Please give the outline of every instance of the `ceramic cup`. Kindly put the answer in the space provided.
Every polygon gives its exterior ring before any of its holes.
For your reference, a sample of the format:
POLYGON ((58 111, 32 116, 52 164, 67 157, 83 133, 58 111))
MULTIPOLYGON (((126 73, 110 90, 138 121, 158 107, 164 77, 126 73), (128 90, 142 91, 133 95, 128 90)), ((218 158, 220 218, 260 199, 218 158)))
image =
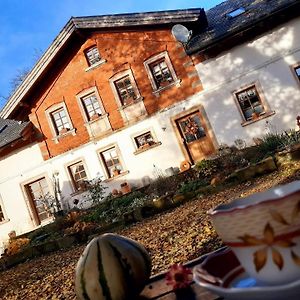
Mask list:
POLYGON ((209 211, 216 231, 223 240, 233 251, 248 274, 256 279, 260 283, 264 285, 273 285, 291 282, 300 278, 300 181, 295 181, 291 183, 273 188, 265 192, 254 194, 248 197, 237 199, 228 204, 221 205, 209 211))

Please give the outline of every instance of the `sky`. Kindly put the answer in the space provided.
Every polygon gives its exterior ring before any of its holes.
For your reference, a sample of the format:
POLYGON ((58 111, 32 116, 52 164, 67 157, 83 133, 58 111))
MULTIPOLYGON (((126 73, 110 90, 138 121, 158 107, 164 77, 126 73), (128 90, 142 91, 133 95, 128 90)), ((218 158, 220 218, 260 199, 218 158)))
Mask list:
POLYGON ((0 0, 0 109, 5 103, 7 98, 11 92, 12 86, 11 82, 23 69, 31 69, 37 58, 47 49, 58 34, 71 17, 88 16, 110 14, 137 12, 154 11, 175 9, 196 8, 202 7, 206 10, 222 2, 222 0, 112 0, 11 0, 0 0))

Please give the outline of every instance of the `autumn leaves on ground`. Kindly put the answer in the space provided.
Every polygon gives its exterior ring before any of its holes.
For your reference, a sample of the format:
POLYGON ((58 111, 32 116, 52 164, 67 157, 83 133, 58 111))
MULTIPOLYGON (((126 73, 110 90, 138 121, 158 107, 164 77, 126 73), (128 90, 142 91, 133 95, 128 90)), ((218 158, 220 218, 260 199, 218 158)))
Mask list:
MULTIPOLYGON (((262 191, 278 184, 300 179, 300 163, 292 167, 264 176, 250 182, 246 182, 211 195, 188 202, 177 208, 145 220, 120 231, 118 233, 134 239, 143 244, 151 254, 153 267, 151 272, 155 274, 165 270, 174 263, 183 263, 220 247, 221 243, 213 229, 206 211, 220 203, 224 203, 236 198, 246 196, 255 192, 262 191)), ((26 262, 8 270, 0 273, 0 299, 27 299, 31 300, 46 299, 76 299, 74 288, 74 272, 77 261, 85 246, 81 245, 66 251, 61 251, 26 262)))

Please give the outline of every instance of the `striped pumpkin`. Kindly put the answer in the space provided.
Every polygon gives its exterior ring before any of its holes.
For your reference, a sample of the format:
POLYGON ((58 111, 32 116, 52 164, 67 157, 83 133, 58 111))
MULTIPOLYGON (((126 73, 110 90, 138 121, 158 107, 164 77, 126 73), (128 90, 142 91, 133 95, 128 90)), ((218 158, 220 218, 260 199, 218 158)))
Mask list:
POLYGON ((93 239, 86 247, 77 264, 76 270, 75 287, 78 299, 87 300, 118 300, 133 299, 141 292, 150 276, 151 270, 151 263, 150 256, 142 245, 131 239, 115 234, 108 233, 93 239))

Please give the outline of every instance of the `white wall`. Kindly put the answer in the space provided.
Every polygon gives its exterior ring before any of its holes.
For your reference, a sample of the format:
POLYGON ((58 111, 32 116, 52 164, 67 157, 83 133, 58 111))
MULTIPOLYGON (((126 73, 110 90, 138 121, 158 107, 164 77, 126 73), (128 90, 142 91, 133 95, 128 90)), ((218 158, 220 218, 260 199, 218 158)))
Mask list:
POLYGON ((197 65, 196 67, 204 88, 204 91, 199 94, 199 102, 203 104, 219 143, 233 144, 234 140, 238 138, 243 138, 251 145, 253 137, 262 136, 266 131, 266 121, 270 122, 273 130, 280 131, 291 128, 296 128, 296 116, 300 114, 300 86, 292 72, 290 66, 300 61, 300 19, 290 22, 250 42, 234 48, 226 52, 220 54, 217 58, 213 58, 197 65), (271 110, 275 111, 275 115, 261 120, 244 127, 241 126, 242 118, 236 105, 232 92, 240 88, 254 82, 258 82, 262 88, 264 96, 271 110))

